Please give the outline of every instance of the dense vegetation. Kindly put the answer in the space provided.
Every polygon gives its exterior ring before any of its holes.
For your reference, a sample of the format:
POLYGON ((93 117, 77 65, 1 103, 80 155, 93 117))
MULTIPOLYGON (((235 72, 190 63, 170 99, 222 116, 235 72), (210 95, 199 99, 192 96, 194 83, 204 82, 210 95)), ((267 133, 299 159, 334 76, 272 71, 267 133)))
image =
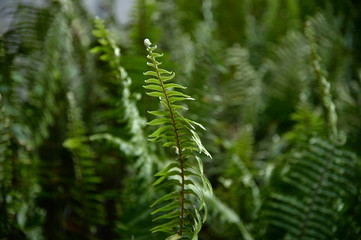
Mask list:
POLYGON ((137 0, 133 10, 131 23, 126 26, 117 26, 110 1, 103 7, 104 19, 94 18, 78 0, 49 0, 44 6, 8 1, 0 1, 0 19, 10 19, 9 25, 1 24, 0 35, 0 240, 117 239, 242 239, 249 240, 288 239, 323 239, 356 240, 361 239, 361 90, 361 1, 232 0, 170 1, 137 0))

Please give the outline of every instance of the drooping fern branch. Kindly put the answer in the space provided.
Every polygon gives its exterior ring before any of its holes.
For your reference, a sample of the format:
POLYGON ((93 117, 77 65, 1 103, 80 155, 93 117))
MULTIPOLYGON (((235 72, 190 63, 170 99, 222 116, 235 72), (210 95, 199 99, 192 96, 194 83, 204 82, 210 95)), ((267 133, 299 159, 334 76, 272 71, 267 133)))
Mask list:
POLYGON ((211 156, 202 144, 198 135, 195 131, 195 126, 203 128, 202 125, 183 116, 181 111, 188 109, 181 102, 194 99, 178 90, 186 88, 170 81, 175 77, 175 73, 166 70, 159 67, 161 63, 155 60, 163 55, 153 51, 158 47, 152 45, 148 38, 144 41, 148 53, 148 60, 147 65, 153 68, 153 71, 148 71, 143 74, 149 76, 144 87, 148 90, 147 95, 154 97, 159 98, 162 108, 160 111, 149 111, 149 113, 158 117, 147 124, 160 127, 149 136, 150 141, 157 142, 162 142, 164 147, 171 147, 175 149, 177 157, 177 161, 172 160, 165 168, 155 175, 159 178, 154 182, 154 186, 165 187, 170 185, 176 187, 175 191, 169 193, 154 202, 152 206, 161 205, 151 214, 161 214, 153 220, 167 220, 166 222, 156 226, 151 229, 152 232, 165 232, 173 235, 176 240, 185 237, 192 237, 192 239, 196 239, 203 223, 206 218, 206 206, 204 200, 204 193, 207 191, 212 192, 211 185, 204 175, 201 159, 197 155, 197 153, 203 153, 209 157, 211 156), (202 210, 204 214, 202 218, 201 214, 202 210))

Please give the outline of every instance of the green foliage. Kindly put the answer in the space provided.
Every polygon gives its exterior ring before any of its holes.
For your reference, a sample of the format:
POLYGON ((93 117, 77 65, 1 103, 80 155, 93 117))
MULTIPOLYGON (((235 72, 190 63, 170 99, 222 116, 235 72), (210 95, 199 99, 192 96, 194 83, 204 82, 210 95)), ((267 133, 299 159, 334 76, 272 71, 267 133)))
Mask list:
POLYGON ((262 95, 262 85, 260 73, 256 71, 250 63, 249 54, 248 50, 240 47, 241 46, 235 46, 227 50, 226 63, 232 68, 234 68, 234 72, 231 80, 226 88, 228 98, 225 104, 229 105, 238 115, 241 113, 246 113, 248 115, 240 116, 243 124, 252 124, 256 127, 258 120, 258 116, 263 109, 262 102, 263 104, 262 95))
MULTIPOLYGON (((147 121, 141 116, 137 107, 137 103, 140 97, 139 94, 130 92, 132 81, 127 72, 122 66, 120 62, 121 51, 108 31, 105 27, 102 20, 96 19, 93 35, 97 37, 99 45, 91 49, 91 53, 99 54, 99 59, 107 63, 109 68, 109 77, 108 84, 116 88, 119 100, 114 103, 110 102, 105 103, 112 107, 105 113, 115 117, 118 127, 113 134, 106 132, 91 135, 86 140, 96 143, 100 143, 105 141, 105 145, 112 147, 114 146, 119 149, 122 155, 123 155, 132 162, 122 163, 128 165, 127 170, 127 176, 123 176, 124 182, 124 188, 123 193, 126 197, 119 208, 123 211, 135 214, 143 215, 136 205, 140 205, 149 204, 147 197, 140 199, 136 195, 145 190, 151 182, 154 168, 158 161, 155 156, 152 148, 147 142, 143 129, 147 121), (132 205, 129 201, 131 199, 136 199, 132 205)), ((124 227, 115 226, 116 230, 121 235, 133 231, 125 228, 133 228, 131 221, 128 219, 129 223, 124 227)), ((125 225, 126 217, 122 216, 117 216, 117 221, 119 225, 125 225)), ((139 216, 142 221, 144 216, 139 216)))
POLYGON ((115 80, 115 83, 120 90, 121 94, 121 99, 119 102, 120 107, 117 113, 122 117, 118 120, 125 124, 125 130, 122 134, 129 138, 127 139, 123 139, 109 134, 109 133, 90 136, 90 140, 92 141, 104 139, 118 146, 123 153, 129 157, 136 157, 137 159, 134 165, 142 173, 139 177, 143 178, 147 181, 150 181, 153 171, 153 166, 156 161, 154 156, 147 142, 143 129, 146 124, 146 120, 140 116, 137 106, 137 101, 140 96, 136 93, 131 93, 130 89, 132 81, 125 69, 120 65, 120 50, 116 45, 109 33, 105 28, 102 20, 96 18, 95 23, 95 30, 93 30, 93 34, 98 38, 100 45, 91 49, 91 53, 102 53, 99 57, 101 60, 107 62, 111 70, 112 76, 115 80))
POLYGON ((6 113, 3 108, 1 100, 1 94, 0 96, 0 104, 1 109, 0 124, 0 130, 1 134, 0 147, 1 155, 0 162, 1 166, 0 171, 0 185, 2 196, 0 201, 1 207, 1 218, 0 233, 3 235, 7 235, 8 229, 11 225, 14 220, 12 218, 9 214, 13 208, 10 206, 8 206, 8 202, 7 197, 10 193, 12 177, 12 166, 11 162, 9 144, 10 146, 9 124, 9 120, 6 115, 6 113))
POLYGON ((324 121, 320 121, 316 116, 301 110, 293 116, 298 122, 293 131, 287 135, 299 140, 292 148, 285 164, 280 170, 278 178, 282 181, 270 195, 270 200, 265 205, 264 213, 270 225, 266 236, 277 236, 284 239, 329 239, 336 235, 339 218, 343 211, 348 208, 348 201, 357 195, 357 190, 352 184, 355 180, 357 163, 357 159, 355 155, 338 146, 339 137, 335 107, 330 91, 330 83, 326 80, 325 75, 320 65, 320 58, 317 52, 314 34, 309 22, 306 23, 305 33, 309 41, 312 65, 316 78, 318 91, 323 109, 324 121), (326 135, 329 140, 323 140, 312 135, 320 136, 326 135), (327 123, 324 131, 320 126, 323 122, 327 123), (278 232, 277 229, 284 229, 278 232), (297 138, 293 134, 298 134, 297 138))
POLYGON ((271 225, 284 230, 285 234, 283 239, 327 239, 332 238, 337 230, 337 223, 339 214, 342 213, 347 205, 347 201, 349 197, 356 194, 357 190, 353 184, 355 176, 355 165, 357 160, 355 155, 326 141, 312 137, 309 141, 294 147, 288 160, 288 164, 282 169, 280 177, 285 184, 281 193, 276 191, 271 194, 271 199, 265 208, 265 214, 269 219, 271 225))
POLYGON ((235 239, 259 240, 276 239, 308 239, 359 240, 361 235, 361 166, 359 161, 361 136, 361 41, 359 27, 361 20, 361 1, 224 0, 176 1, 135 0, 126 26, 118 23, 117 1, 77 1, 73 0, 27 1, 1 0, 0 5, 0 91, 1 97, 0 124, 0 239, 58 240, 69 239, 210 239, 214 240, 235 239), (148 51, 148 67, 146 87, 149 97, 144 92, 144 54, 148 51), (144 37, 159 43, 162 55, 147 41, 147 51, 144 47, 144 37), (104 18, 93 20, 95 14, 104 18), (208 131, 198 131, 204 125, 208 131))
POLYGON ((68 133, 69 138, 64 142, 64 146, 72 152, 74 170, 75 176, 73 188, 70 190, 73 200, 73 204, 72 209, 74 213, 72 220, 77 227, 81 228, 84 234, 87 239, 93 239, 92 233, 96 232, 97 227, 105 223, 104 217, 104 211, 103 207, 104 203, 104 198, 99 191, 102 178, 97 173, 96 168, 95 155, 92 149, 81 139, 85 137, 85 130, 84 123, 80 120, 81 115, 73 93, 69 92, 67 96, 69 103, 69 111, 68 116, 69 120, 68 133))
POLYGON ((155 59, 163 55, 153 51, 158 47, 152 46, 150 40, 145 38, 144 42, 148 52, 148 60, 147 65, 155 69, 143 74, 152 77, 144 81, 148 84, 143 87, 148 90, 147 95, 159 98, 162 107, 161 111, 150 111, 149 113, 157 117, 148 123, 148 125, 160 126, 156 131, 149 135, 150 141, 158 142, 162 142, 164 147, 170 147, 175 149, 177 155, 178 161, 172 161, 162 170, 156 174, 158 178, 153 185, 162 188, 166 186, 172 185, 177 189, 165 195, 153 203, 152 207, 161 204, 163 204, 151 214, 163 213, 154 220, 167 220, 167 222, 156 226, 151 229, 152 232, 162 231, 171 234, 178 233, 180 237, 187 236, 197 240, 199 231, 200 233, 202 223, 206 220, 207 211, 204 199, 204 193, 208 191, 212 193, 212 188, 209 182, 203 174, 203 166, 201 160, 196 154, 203 153, 211 157, 207 150, 203 146, 198 135, 195 131, 195 126, 204 129, 202 125, 183 116, 181 111, 188 109, 181 103, 186 100, 194 100, 194 99, 178 90, 186 88, 181 85, 171 82, 175 75, 174 73, 158 67, 162 64, 155 59), (203 217, 201 217, 201 211, 205 212, 203 217))
POLYGON ((312 64, 316 78, 317 84, 320 91, 320 96, 325 113, 327 126, 329 130, 329 136, 328 136, 331 141, 335 141, 338 135, 337 128, 337 116, 335 110, 335 106, 332 100, 332 97, 330 91, 330 84, 326 79, 320 65, 320 58, 317 52, 315 41, 314 38, 314 33, 312 28, 309 22, 306 23, 305 33, 309 40, 311 51, 312 64))

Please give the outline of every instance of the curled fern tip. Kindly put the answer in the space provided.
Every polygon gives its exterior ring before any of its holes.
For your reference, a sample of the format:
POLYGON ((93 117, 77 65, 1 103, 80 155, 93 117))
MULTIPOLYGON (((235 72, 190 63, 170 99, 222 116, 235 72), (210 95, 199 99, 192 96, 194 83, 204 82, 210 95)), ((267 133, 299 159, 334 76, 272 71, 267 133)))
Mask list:
POLYGON ((149 39, 147 37, 144 41, 144 44, 147 48, 150 47, 151 43, 149 39))

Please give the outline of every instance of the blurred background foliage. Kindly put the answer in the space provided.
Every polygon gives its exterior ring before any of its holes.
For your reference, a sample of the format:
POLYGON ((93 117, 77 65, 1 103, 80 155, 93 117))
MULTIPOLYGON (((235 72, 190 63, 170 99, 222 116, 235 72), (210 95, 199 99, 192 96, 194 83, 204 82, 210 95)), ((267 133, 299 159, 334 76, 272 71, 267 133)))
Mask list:
POLYGON ((361 2, 354 0, 341 1, 285 0, 203 0, 195 1, 135 0, 126 23, 117 11, 130 4, 123 1, 98 1, 92 9, 91 2, 75 0, 2 1, 0 6, 0 90, 1 95, 0 130, 0 239, 12 240, 31 239, 164 239, 163 235, 148 232, 153 225, 149 206, 158 193, 151 190, 152 177, 164 164, 166 155, 162 148, 147 142, 147 135, 152 131, 144 126, 149 116, 147 110, 158 108, 158 102, 145 95, 143 88, 146 65, 144 38, 149 38, 165 53, 164 68, 176 71, 176 81, 187 86, 187 93, 197 100, 189 103, 188 116, 208 128, 202 135, 203 142, 214 158, 205 162, 205 171, 213 186, 215 195, 208 197, 209 217, 200 234, 199 239, 361 239, 361 166, 358 157, 361 153, 361 2), (104 19, 107 30, 94 25, 95 14, 104 19))

